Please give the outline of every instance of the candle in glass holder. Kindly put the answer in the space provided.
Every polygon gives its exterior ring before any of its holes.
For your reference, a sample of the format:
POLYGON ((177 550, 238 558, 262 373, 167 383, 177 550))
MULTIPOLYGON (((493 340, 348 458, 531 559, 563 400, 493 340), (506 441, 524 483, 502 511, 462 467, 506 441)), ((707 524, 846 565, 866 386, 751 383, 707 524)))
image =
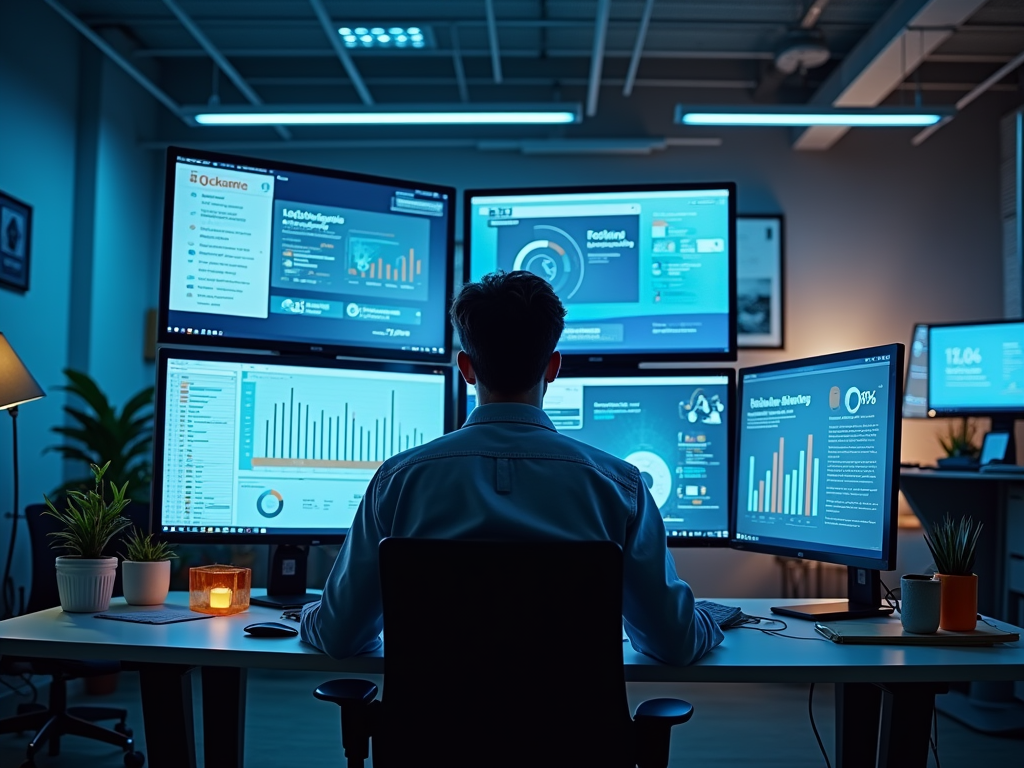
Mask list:
POLYGON ((232 600, 232 589, 224 587, 215 587, 210 590, 210 608, 230 608, 232 600))

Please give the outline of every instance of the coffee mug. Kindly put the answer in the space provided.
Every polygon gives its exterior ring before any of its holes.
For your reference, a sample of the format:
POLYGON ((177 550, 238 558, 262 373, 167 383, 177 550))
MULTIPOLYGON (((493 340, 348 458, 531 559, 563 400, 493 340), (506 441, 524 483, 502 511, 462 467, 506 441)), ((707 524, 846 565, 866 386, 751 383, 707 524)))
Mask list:
POLYGON ((918 634, 934 634, 939 626, 941 607, 941 583, 928 575, 908 574, 901 577, 901 587, 900 616, 903 628, 907 632, 918 634))

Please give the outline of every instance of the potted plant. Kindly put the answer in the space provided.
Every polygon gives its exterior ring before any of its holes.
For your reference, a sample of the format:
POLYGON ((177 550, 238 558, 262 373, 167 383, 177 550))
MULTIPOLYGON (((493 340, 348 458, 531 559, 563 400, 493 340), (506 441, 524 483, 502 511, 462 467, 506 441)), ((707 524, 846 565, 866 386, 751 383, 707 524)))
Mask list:
POLYGON ((948 469, 963 468, 972 468, 977 466, 980 449, 975 443, 977 428, 973 420, 968 418, 950 420, 947 424, 945 434, 939 435, 939 442, 946 456, 938 459, 937 464, 941 467, 948 469))
POLYGON ((59 597, 62 609, 67 612, 93 612, 107 610, 112 595, 117 565, 117 557, 103 556, 103 550, 111 539, 131 523, 121 514, 131 501, 126 497, 127 485, 112 486, 113 498, 108 504, 106 499, 104 475, 109 465, 99 466, 90 464, 95 486, 89 491, 69 490, 66 495, 66 509, 60 511, 47 497, 45 514, 52 516, 63 524, 64 530, 49 534, 54 540, 52 547, 66 549, 73 554, 56 557, 56 567, 59 597))
POLYGON ((133 527, 123 541, 127 551, 123 554, 122 577, 124 596, 127 603, 133 605, 159 605, 164 603, 169 592, 171 571, 169 561, 177 556, 166 542, 154 541, 152 533, 143 535, 141 531, 133 527))
POLYGON ((949 631, 970 631, 975 629, 977 617, 977 576, 973 573, 978 539, 983 525, 967 516, 956 522, 947 514, 944 520, 933 526, 930 534, 925 532, 925 539, 933 557, 936 568, 935 578, 941 582, 940 628, 949 631))

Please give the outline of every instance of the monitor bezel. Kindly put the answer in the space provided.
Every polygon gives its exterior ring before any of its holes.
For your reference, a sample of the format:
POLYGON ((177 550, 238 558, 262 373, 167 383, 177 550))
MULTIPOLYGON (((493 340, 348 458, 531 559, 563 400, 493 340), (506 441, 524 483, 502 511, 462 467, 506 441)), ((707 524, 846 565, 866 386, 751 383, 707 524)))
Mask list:
POLYGON ((932 403, 931 388, 933 379, 931 354, 933 349, 932 336, 933 329, 940 329, 956 327, 1003 325, 1018 324, 1024 326, 1024 319, 997 319, 980 321, 940 323, 929 324, 928 341, 929 384, 928 391, 929 411, 934 413, 935 417, 981 417, 1024 418, 1024 406, 1001 408, 996 407, 964 408, 935 407, 932 403))
POLYGON ((445 185, 364 174, 253 157, 169 145, 166 152, 158 312, 157 343, 203 347, 270 350, 306 355, 341 356, 434 363, 450 363, 452 347, 452 326, 444 314, 444 353, 404 351, 398 348, 384 348, 346 344, 333 344, 324 340, 307 342, 285 341, 263 338, 214 336, 184 336, 168 332, 171 255, 176 159, 178 155, 214 162, 251 164, 281 171, 319 176, 341 181, 397 186, 447 194, 449 203, 444 264, 445 274, 445 313, 452 302, 454 284, 455 221, 458 206, 456 189, 445 185))
MULTIPOLYGON (((911 337, 911 344, 907 348, 908 352, 906 356, 906 372, 904 378, 902 413, 903 419, 916 420, 927 420, 936 416, 926 405, 926 412, 924 416, 907 415, 906 410, 906 397, 909 386, 912 360, 912 346, 915 339, 920 328, 924 327, 929 338, 929 345, 928 349, 930 350, 930 328, 932 324, 922 322, 918 322, 913 325, 911 337)), ((929 368, 929 383, 930 381, 930 360, 926 354, 926 362, 929 368)), ((926 388, 926 400, 929 393, 926 388)))
MULTIPOLYGON (((887 443, 886 452, 891 458, 891 466, 886 474, 886 487, 883 498, 889 505, 883 516, 882 527, 883 538, 881 551, 875 557, 814 549, 815 543, 787 546, 737 539, 739 496, 738 482, 733 484, 733 498, 730 517, 729 542, 733 549, 808 560, 813 560, 873 570, 893 570, 896 566, 897 535, 898 527, 900 456, 902 427, 903 369, 905 348, 902 342, 753 367, 742 368, 737 372, 736 403, 742 402, 744 378, 748 375, 848 361, 888 354, 896 356, 895 363, 890 366, 889 383, 890 392, 888 405, 894 420, 892 433, 887 443)), ((734 466, 739 462, 742 411, 737 407, 734 447, 734 466)))
POLYGON ((620 367, 649 362, 735 362, 737 358, 736 287, 736 204, 737 188, 735 182, 682 182, 676 183, 626 184, 546 187, 515 187, 465 190, 463 194, 463 283, 471 281, 473 197, 487 196, 583 194, 723 190, 728 191, 729 267, 729 305, 728 316, 730 349, 726 351, 676 351, 613 353, 562 353, 566 364, 582 368, 620 367))
POLYGON ((348 533, 330 533, 322 535, 277 533, 257 534, 236 534, 164 532, 162 518, 163 480, 167 367, 168 359, 178 359, 238 363, 273 364, 338 369, 351 369, 395 373, 441 374, 444 378, 445 393, 444 434, 452 431, 454 410, 451 393, 453 371, 450 366, 394 361, 340 359, 310 356, 299 356, 233 352, 195 348, 164 348, 158 350, 156 384, 154 396, 153 427, 153 474, 151 490, 149 530, 162 540, 182 544, 286 544, 313 545, 342 543, 348 533))
MULTIPOLYGON (((627 377, 647 378, 697 376, 724 376, 727 380, 726 384, 730 397, 726 409, 726 433, 731 441, 735 442, 736 371, 732 368, 693 367, 679 368, 657 368, 613 367, 592 368, 563 365, 557 378, 604 378, 627 377)), ((668 547, 691 548, 726 548, 730 547, 729 524, 733 499, 732 486, 734 478, 734 445, 728 445, 725 458, 727 485, 725 505, 727 535, 721 538, 683 537, 665 536, 668 547)), ((460 374, 458 381, 457 423, 459 428, 463 426, 467 417, 467 384, 460 374)))

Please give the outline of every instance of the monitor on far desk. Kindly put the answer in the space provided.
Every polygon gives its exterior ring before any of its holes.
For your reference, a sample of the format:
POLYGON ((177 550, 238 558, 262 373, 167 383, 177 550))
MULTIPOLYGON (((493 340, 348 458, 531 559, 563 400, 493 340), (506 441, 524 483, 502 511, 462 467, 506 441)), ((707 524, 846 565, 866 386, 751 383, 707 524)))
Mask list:
POLYGON ((958 417, 985 416, 992 418, 991 432, 1007 434, 1002 460, 1010 465, 1016 463, 1014 431, 1014 420, 1024 416, 1024 321, 996 321, 953 325, 932 325, 929 330, 928 355, 929 359, 928 398, 929 407, 937 416, 958 417))
POLYGON ((893 612, 881 606, 880 571, 895 568, 901 416, 900 409, 904 346, 896 344, 739 370, 737 387, 738 436, 733 508, 730 531, 733 548, 848 565, 848 600, 771 609, 776 613, 813 620, 869 617, 893 612))
POLYGON ((928 396, 928 324, 919 323, 914 326, 907 362, 907 370, 904 389, 902 414, 904 419, 926 419, 935 415, 929 411, 928 396))

